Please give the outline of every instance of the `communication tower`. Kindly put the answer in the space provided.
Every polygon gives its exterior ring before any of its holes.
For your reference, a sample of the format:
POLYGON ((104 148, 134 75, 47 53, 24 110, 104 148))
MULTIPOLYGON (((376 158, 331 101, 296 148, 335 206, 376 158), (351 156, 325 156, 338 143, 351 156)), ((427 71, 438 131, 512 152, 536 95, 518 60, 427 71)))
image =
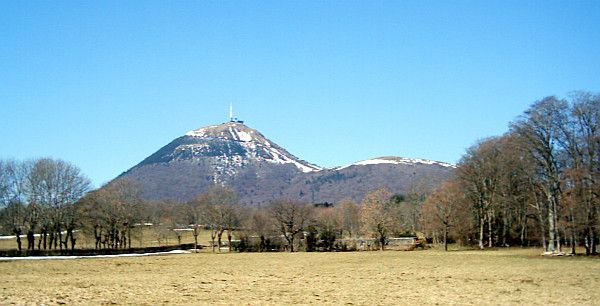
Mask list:
POLYGON ((230 103, 230 122, 240 123, 244 123, 244 121, 242 120, 238 120, 238 118, 234 118, 233 115, 233 110, 232 103, 230 103))

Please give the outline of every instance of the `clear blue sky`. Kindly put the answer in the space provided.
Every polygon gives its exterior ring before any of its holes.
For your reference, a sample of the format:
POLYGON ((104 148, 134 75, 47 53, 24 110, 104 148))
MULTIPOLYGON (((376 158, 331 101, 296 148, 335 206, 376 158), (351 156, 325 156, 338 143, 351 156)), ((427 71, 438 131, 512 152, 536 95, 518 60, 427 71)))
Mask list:
POLYGON ((188 130, 229 121, 229 102, 233 103, 235 115, 298 157, 321 166, 343 165, 365 159, 389 155, 455 162, 475 140, 505 132, 507 124, 537 100, 550 95, 564 97, 573 90, 600 91, 600 1, 214 1, 3 1, 0 11, 0 158, 54 157, 73 162, 99 187, 188 130))

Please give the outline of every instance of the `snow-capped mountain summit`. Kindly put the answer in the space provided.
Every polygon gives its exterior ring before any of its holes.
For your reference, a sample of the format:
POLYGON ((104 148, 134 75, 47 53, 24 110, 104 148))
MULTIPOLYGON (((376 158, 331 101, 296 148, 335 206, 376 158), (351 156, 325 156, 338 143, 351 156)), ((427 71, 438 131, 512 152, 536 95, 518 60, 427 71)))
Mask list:
POLYGON ((397 157, 382 157, 360 161, 341 167, 323 168, 300 159, 296 157, 257 131, 232 118, 230 122, 194 129, 175 139, 120 176, 134 179, 140 182, 144 188, 142 195, 148 199, 161 199, 174 198, 186 201, 215 185, 229 185, 239 192, 243 200, 250 204, 261 204, 280 197, 295 198, 309 202, 333 202, 349 197, 359 202, 367 191, 385 187, 394 193, 403 193, 411 183, 425 176, 447 177, 453 169, 452 164, 421 159, 413 159, 397 157))

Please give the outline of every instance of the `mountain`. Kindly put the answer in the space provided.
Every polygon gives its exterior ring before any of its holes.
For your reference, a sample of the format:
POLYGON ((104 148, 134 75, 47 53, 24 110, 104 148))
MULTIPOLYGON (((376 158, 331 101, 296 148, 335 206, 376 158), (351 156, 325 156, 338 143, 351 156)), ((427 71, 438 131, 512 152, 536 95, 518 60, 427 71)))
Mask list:
POLYGON ((275 198, 288 197, 296 198, 310 202, 335 202, 347 197, 360 201, 367 191, 385 187, 394 193, 403 193, 414 181, 426 176, 446 178, 455 166, 451 164, 421 159, 412 159, 397 157, 383 157, 361 161, 345 166, 325 169, 298 158, 268 139, 259 132, 238 121, 231 122, 200 128, 189 132, 166 145, 120 176, 138 180, 144 186, 143 197, 147 199, 163 199, 172 198, 187 200, 203 192, 214 185, 228 185, 236 189, 247 203, 255 205, 265 203, 275 198))

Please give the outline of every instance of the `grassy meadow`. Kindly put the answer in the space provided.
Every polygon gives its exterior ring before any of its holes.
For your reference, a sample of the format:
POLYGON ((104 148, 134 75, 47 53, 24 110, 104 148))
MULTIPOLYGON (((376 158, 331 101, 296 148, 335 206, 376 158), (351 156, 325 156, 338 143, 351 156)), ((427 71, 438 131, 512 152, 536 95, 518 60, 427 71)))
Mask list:
POLYGON ((540 257, 541 250, 512 248, 486 251, 460 250, 446 252, 434 250, 406 252, 388 251, 333 253, 211 253, 207 250, 194 254, 159 255, 146 257, 8 261, 0 262, 0 274, 2 278, 0 289, 0 304, 35 305, 78 304, 246 304, 250 305, 273 304, 365 304, 395 305, 402 303, 435 304, 563 304, 591 305, 600 302, 600 259, 583 257, 555 258, 540 257))

